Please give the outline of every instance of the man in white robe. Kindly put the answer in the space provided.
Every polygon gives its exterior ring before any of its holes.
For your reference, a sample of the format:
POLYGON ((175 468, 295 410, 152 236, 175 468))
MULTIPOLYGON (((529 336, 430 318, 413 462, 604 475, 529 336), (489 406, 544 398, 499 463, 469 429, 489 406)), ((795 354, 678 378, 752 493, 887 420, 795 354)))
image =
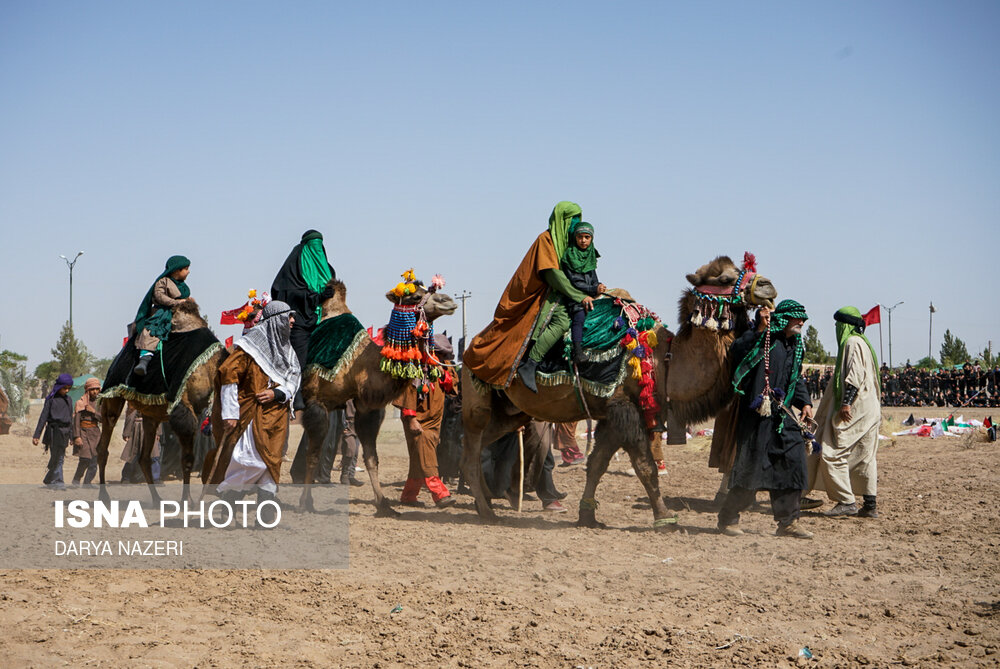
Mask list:
MULTIPOLYGON (((881 423, 880 382, 876 355, 864 332, 865 324, 859 310, 853 307, 844 307, 835 313, 838 343, 838 358, 833 378, 826 388, 816 416, 819 427, 816 436, 822 447, 822 454, 808 456, 809 485, 811 490, 824 491, 836 505, 823 515, 833 517, 856 516, 876 518, 878 432, 881 423), (857 495, 863 496, 863 505, 858 509, 857 495)), ((822 505, 821 500, 803 499, 802 508, 816 508, 822 505)))

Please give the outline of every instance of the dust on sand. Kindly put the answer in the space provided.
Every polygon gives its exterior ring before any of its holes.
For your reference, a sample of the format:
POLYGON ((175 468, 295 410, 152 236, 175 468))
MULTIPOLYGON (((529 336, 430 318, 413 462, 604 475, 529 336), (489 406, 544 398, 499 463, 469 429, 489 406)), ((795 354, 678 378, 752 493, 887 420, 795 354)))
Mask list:
MULTIPOLYGON (((501 525, 479 523, 469 496, 450 510, 405 510, 402 519, 375 519, 370 488, 351 489, 349 570, 313 571, 0 570, 0 653, 6 666, 311 666, 573 667, 765 665, 860 666, 917 665, 996 666, 1000 647, 1000 516, 997 445, 961 439, 904 437, 883 443, 879 461, 881 519, 828 519, 807 513, 803 524, 817 536, 811 541, 775 537, 764 494, 760 510, 743 517, 744 537, 719 536, 711 503, 720 475, 706 467, 708 438, 695 438, 684 447, 665 447, 669 475, 659 482, 686 533, 654 534, 650 508, 624 454, 612 464, 598 491, 603 530, 576 529, 575 514, 548 515, 533 501, 520 516, 500 502, 501 525), (812 650, 812 662, 798 657, 802 647, 812 650)), ((0 482, 40 483, 46 459, 22 424, 0 440, 4 460, 0 482)), ((380 442, 382 474, 391 498, 396 499, 408 466, 397 419, 387 419, 380 442)), ((556 485, 570 493, 566 504, 573 510, 584 486, 583 466, 556 469, 556 485)), ((893 408, 885 413, 895 427, 911 411, 893 408)), ((117 434, 109 463, 113 472, 121 445, 117 434)), ((987 414, 973 409, 964 415, 981 419, 987 414)))

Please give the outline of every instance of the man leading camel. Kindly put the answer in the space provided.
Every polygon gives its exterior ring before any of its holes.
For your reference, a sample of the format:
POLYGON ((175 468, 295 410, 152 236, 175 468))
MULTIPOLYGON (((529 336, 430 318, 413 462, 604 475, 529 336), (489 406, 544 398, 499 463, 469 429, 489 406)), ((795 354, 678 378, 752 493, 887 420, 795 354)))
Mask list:
POLYGON ((800 409, 804 417, 812 417, 812 407, 807 388, 801 374, 803 347, 801 333, 802 326, 808 317, 803 306, 792 300, 783 300, 772 314, 766 307, 758 311, 758 325, 734 341, 730 349, 733 360, 739 360, 733 379, 733 387, 738 396, 738 415, 736 432, 737 450, 729 482, 729 489, 718 516, 718 528, 729 537, 744 534, 738 525, 740 513, 753 504, 758 489, 770 491, 773 516, 778 524, 777 535, 808 539, 813 535, 798 524, 801 495, 807 484, 805 445, 800 427, 784 409, 794 406, 800 409))
MULTIPOLYGON (((838 343, 838 356, 832 382, 827 385, 817 412, 818 429, 816 438, 822 445, 822 454, 809 456, 809 490, 825 491, 836 505, 824 515, 833 517, 854 516, 876 518, 877 470, 876 457, 878 442, 878 430, 881 422, 880 387, 877 359, 873 347, 864 334, 865 324, 858 308, 847 306, 834 313, 838 343), (855 495, 863 495, 864 503, 859 511, 855 495)), ((822 504, 819 500, 803 499, 802 508, 816 508, 822 504)))
POLYGON ((464 363, 475 377, 486 383, 505 388, 509 386, 516 371, 526 387, 536 392, 535 371, 541 355, 556 342, 551 334, 560 329, 563 333, 569 326, 569 320, 564 310, 561 317, 566 321, 546 331, 564 297, 589 306, 593 299, 572 286, 560 266, 568 245, 570 227, 581 222, 582 210, 575 202, 562 201, 555 206, 549 220, 549 228, 538 236, 507 285, 496 308, 493 321, 473 339, 463 357, 464 363), (524 356, 533 341, 534 353, 524 356))

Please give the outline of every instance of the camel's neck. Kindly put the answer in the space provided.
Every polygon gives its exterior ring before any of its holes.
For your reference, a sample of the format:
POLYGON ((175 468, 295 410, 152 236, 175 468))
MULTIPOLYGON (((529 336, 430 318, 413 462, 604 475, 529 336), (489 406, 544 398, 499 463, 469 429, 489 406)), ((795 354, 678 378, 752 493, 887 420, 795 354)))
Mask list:
POLYGON ((324 320, 349 313, 351 312, 343 298, 337 295, 325 301, 321 306, 321 320, 324 320))

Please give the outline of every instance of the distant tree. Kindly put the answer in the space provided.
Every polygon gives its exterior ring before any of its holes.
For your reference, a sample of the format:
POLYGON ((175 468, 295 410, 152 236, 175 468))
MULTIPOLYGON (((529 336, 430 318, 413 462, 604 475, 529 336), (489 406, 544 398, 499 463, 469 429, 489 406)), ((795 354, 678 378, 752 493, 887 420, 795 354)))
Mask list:
POLYGON ((937 369, 939 365, 936 359, 932 357, 924 357, 917 362, 916 367, 922 369, 929 369, 927 370, 937 369))
POLYGON ((59 363, 51 360, 40 364, 35 368, 34 377, 40 381, 50 384, 57 378, 60 373, 59 363))
POLYGON ((92 360, 90 373, 103 380, 106 376, 112 362, 113 362, 113 358, 100 358, 92 360))
POLYGON ((998 356, 992 353, 989 347, 983 349, 983 352, 979 356, 979 358, 982 362, 983 366, 988 367, 992 367, 996 365, 998 361, 998 356))
POLYGON ((949 330, 946 330, 943 343, 940 350, 940 358, 942 366, 950 366, 963 364, 969 361, 970 357, 965 343, 960 339, 952 335, 949 330))
POLYGON ((804 348, 803 362, 807 363, 822 364, 830 364, 836 360, 827 352, 819 339, 818 331, 814 326, 810 325, 807 329, 803 340, 804 348))
POLYGON ((27 356, 5 349, 0 354, 0 384, 9 401, 9 406, 7 410, 8 417, 12 420, 17 420, 26 415, 30 402, 28 387, 30 380, 26 376, 25 362, 27 361, 27 356))
POLYGON ((76 338, 71 327, 68 322, 63 327, 55 348, 51 349, 51 353, 54 357, 54 361, 59 367, 58 373, 68 373, 74 377, 82 375, 88 372, 92 365, 92 357, 85 345, 76 338))

